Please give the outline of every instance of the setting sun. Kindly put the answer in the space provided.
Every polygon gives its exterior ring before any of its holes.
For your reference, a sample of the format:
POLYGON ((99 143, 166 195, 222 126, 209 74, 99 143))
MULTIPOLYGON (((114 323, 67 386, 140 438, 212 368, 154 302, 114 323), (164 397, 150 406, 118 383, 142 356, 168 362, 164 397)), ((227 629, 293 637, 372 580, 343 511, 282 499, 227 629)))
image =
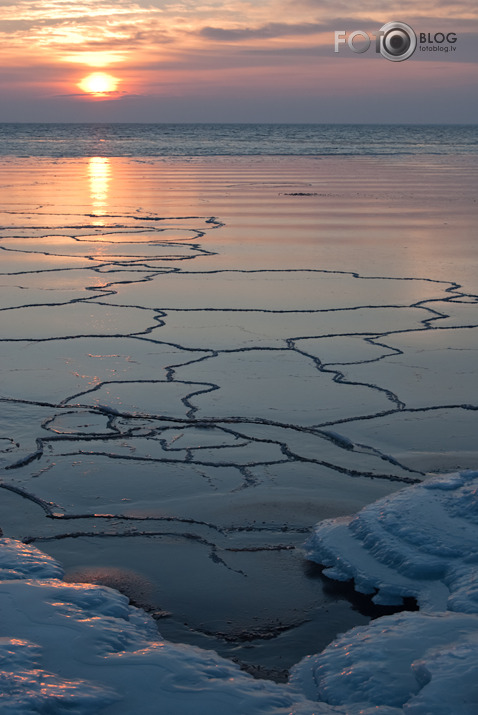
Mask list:
POLYGON ((84 92, 97 96, 104 96, 115 91, 120 80, 111 75, 101 72, 97 72, 87 76, 80 81, 78 85, 84 92))

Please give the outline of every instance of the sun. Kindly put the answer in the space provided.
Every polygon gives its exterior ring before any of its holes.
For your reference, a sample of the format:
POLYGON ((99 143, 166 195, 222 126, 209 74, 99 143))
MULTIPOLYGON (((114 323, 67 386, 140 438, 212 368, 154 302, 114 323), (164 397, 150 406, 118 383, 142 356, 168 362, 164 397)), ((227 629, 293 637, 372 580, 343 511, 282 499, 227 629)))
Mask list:
POLYGON ((98 97, 102 96, 106 96, 111 93, 116 91, 117 86, 120 80, 117 78, 109 74, 100 72, 95 72, 83 78, 77 85, 85 92, 98 97))

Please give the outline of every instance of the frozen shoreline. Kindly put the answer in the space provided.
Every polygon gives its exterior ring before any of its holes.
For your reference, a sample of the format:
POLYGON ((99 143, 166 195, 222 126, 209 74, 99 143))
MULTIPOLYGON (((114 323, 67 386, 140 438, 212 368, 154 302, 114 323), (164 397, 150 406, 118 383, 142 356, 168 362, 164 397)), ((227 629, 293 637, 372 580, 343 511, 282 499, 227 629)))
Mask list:
MULTIPOLYGON (((354 521, 339 519, 319 523, 308 544, 310 558, 329 564, 329 574, 341 579, 354 577, 357 588, 370 591, 378 584, 380 599, 390 585, 384 582, 384 573, 395 582, 396 593, 408 595, 426 591, 428 608, 423 611, 385 616, 341 636, 320 654, 306 657, 294 667, 289 685, 256 680, 213 652, 159 640, 153 620, 129 604, 127 598, 109 588, 86 584, 64 584, 60 565, 35 548, 6 538, 0 539, 0 608, 3 636, 0 640, 0 682, 3 712, 27 714, 41 712, 62 713, 74 708, 79 715, 171 712, 177 715, 223 715, 225 709, 232 714, 355 715, 362 713, 433 715, 473 715, 478 704, 476 687, 478 644, 477 497, 478 471, 433 478, 420 486, 407 488, 362 510, 354 520, 365 519, 375 540, 364 539, 371 555, 347 547, 348 564, 345 570, 341 538, 329 542, 328 532, 332 529, 344 530, 354 521), (445 612, 440 601, 444 587, 450 594, 445 612), (433 570, 428 559, 433 551, 435 562, 433 570), (416 508, 421 512, 420 525, 416 520, 416 508), (433 540, 439 530, 442 539, 437 543, 433 540)), ((349 539, 360 541, 364 533, 354 528, 349 539)))

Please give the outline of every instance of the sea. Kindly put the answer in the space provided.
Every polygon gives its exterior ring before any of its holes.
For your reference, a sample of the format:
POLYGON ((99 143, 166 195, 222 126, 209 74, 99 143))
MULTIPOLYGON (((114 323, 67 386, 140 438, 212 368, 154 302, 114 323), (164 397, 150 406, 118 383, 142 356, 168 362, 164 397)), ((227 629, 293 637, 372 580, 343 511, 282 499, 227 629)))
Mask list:
POLYGON ((300 156, 327 155, 350 156, 405 155, 465 155, 478 153, 478 134, 476 125, 438 125, 314 124, 249 124, 113 123, 109 124, 23 123, 2 123, 0 127, 0 155, 23 157, 128 157, 155 156, 162 157, 209 156, 300 156))

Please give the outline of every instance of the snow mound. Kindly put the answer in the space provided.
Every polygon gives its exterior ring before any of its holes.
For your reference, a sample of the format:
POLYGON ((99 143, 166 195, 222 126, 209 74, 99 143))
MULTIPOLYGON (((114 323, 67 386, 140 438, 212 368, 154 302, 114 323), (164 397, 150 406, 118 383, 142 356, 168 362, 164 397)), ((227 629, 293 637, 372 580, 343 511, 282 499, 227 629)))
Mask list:
POLYGON ((475 715, 478 711, 478 616, 473 614, 407 612, 380 618, 363 627, 355 628, 338 638, 320 654, 303 659, 293 670, 290 680, 309 697, 342 708, 350 715, 366 712, 387 713, 403 713, 408 715, 475 715))
POLYGON ((356 591, 373 595, 373 602, 384 605, 401 605, 404 597, 415 597, 421 608, 434 611, 451 610, 478 614, 478 472, 472 471, 432 478, 420 484, 390 495, 364 508, 355 516, 323 521, 316 525, 313 534, 305 545, 308 558, 326 567, 323 573, 331 578, 342 581, 354 579, 356 591))

